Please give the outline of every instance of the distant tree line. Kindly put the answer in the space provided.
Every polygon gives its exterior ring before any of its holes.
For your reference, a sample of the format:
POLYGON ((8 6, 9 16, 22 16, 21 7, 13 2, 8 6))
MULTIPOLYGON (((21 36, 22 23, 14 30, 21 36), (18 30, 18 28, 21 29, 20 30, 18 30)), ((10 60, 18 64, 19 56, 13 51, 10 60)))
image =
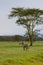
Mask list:
POLYGON ((0 41, 22 41, 20 40, 24 39, 24 37, 19 35, 14 35, 16 36, 0 36, 0 41))
MULTIPOLYGON (((29 41, 29 40, 28 36, 24 35, 26 36, 17 35, 13 35, 15 36, 0 36, 0 41, 29 41)), ((36 35, 35 35, 33 40, 36 41, 43 41, 43 35, 39 34, 38 34, 36 35)))

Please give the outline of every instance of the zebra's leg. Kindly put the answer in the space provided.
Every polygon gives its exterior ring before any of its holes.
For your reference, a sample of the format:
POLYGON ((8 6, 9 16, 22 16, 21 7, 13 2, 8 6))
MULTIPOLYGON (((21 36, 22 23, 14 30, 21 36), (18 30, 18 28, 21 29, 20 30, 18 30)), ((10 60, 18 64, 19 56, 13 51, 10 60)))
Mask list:
POLYGON ((26 47, 26 51, 28 48, 29 47, 26 47))
POLYGON ((28 44, 26 47, 26 50, 28 50, 28 44))
POLYGON ((23 47, 23 50, 25 50, 25 47, 23 47))

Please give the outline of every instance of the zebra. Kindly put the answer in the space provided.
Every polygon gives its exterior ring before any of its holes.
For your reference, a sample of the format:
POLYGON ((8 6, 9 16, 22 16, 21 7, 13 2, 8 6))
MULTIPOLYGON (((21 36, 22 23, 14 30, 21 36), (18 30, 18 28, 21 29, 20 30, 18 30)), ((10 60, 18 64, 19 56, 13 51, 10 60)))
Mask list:
POLYGON ((27 44, 22 41, 20 44, 22 45, 23 49, 23 50, 27 50, 28 48, 28 44, 27 44))

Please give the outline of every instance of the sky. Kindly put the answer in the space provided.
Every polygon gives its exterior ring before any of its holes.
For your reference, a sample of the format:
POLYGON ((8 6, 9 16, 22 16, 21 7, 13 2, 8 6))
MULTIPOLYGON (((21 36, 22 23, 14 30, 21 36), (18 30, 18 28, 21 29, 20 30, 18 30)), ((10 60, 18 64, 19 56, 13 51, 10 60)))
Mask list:
MULTIPOLYGON (((43 0, 0 0, 0 35, 17 35, 15 34, 19 35, 17 34, 22 35, 24 35, 26 31, 26 29, 25 29, 21 26, 19 26, 15 23, 16 21, 15 17, 14 19, 8 19, 8 15, 10 12, 13 6, 14 7, 19 7, 30 8, 34 8, 43 9, 43 0)), ((40 28, 43 28, 43 25, 41 25, 40 28)), ((43 30, 40 32, 43 33, 43 30)), ((38 28, 39 28, 39 27, 38 26, 38 28)))

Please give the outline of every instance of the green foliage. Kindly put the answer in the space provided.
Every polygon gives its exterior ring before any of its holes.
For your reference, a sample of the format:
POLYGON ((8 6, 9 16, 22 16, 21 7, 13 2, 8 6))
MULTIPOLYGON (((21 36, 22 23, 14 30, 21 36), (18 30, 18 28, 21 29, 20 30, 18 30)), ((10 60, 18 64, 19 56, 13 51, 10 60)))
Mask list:
POLYGON ((17 17, 16 23, 20 25, 22 25, 27 29, 27 33, 30 41, 30 46, 32 46, 33 39, 36 32, 35 27, 38 23, 39 24, 43 23, 43 19, 42 14, 43 16, 43 10, 38 9, 34 9, 26 8, 28 9, 22 8, 12 8, 12 10, 9 16, 9 17, 13 18, 11 17, 17 17))

